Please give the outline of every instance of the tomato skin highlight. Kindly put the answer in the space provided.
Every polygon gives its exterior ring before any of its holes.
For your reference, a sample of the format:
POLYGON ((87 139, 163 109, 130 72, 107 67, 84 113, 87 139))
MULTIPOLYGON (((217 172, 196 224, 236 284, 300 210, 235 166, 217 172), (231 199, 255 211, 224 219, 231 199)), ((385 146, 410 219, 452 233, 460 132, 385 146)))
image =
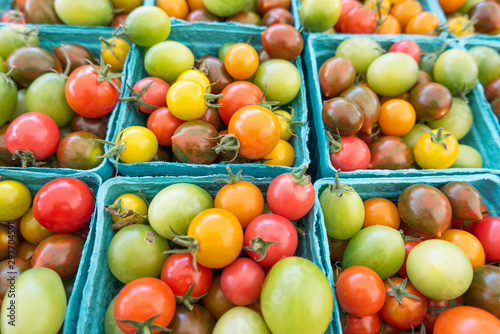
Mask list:
POLYGON ((265 273, 261 266, 251 259, 243 258, 239 258, 223 270, 221 277, 221 288, 224 295, 231 303, 241 306, 245 306, 253 303, 259 299, 262 287, 265 277, 265 273))

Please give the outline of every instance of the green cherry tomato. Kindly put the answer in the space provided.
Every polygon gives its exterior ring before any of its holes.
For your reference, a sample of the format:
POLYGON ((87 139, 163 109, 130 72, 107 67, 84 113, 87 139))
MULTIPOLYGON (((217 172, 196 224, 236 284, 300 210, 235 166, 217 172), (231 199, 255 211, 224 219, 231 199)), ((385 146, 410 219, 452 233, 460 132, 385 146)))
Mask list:
POLYGON ((402 137, 410 147, 413 150, 417 141, 425 132, 422 128, 424 128, 430 130, 432 129, 428 126, 424 124, 416 123, 413 127, 407 134, 402 137))
POLYGON ((481 154, 474 148, 470 146, 463 144, 459 144, 459 150, 458 157, 450 168, 483 168, 483 160, 481 154))
POLYGON ((203 4, 204 4, 208 11, 217 16, 223 17, 227 17, 231 16, 240 12, 245 8, 247 1, 245 0, 203 0, 203 4))
POLYGON ((298 95, 300 88, 301 78, 297 67, 288 61, 280 59, 271 59, 260 64, 254 77, 253 82, 263 91, 266 89, 265 97, 267 101, 277 101, 281 106, 290 102, 298 95))
POLYGON ((13 180, 7 180, 3 181, 0 181, 0 221, 8 221, 17 219, 23 216, 27 212, 31 205, 32 197, 30 191, 23 183, 13 180))
POLYGON ((28 28, 26 25, 18 24, 9 24, 0 28, 0 55, 5 61, 13 51, 21 47, 28 45, 35 46, 39 46, 38 32, 33 29, 28 28))
POLYGON ((334 57, 343 57, 350 60, 353 64, 357 74, 366 73, 371 63, 376 59, 382 55, 383 51, 379 43, 367 37, 354 37, 345 40, 338 46, 334 57))
POLYGON ((452 106, 450 110, 447 115, 440 119, 433 121, 427 122, 431 128, 436 129, 441 127, 454 135, 457 140, 460 140, 467 135, 471 128, 473 123, 473 114, 471 109, 469 105, 464 100, 460 98, 454 97, 452 100, 452 106))
POLYGON ((476 62, 478 66, 478 77, 482 85, 486 85, 487 84, 494 79, 498 78, 500 75, 500 55, 497 51, 492 48, 485 46, 479 46, 471 48, 467 52, 473 57, 476 62))
POLYGON ((16 108, 14 112, 11 116, 9 122, 13 122, 16 118, 22 114, 27 112, 26 107, 25 101, 25 97, 27 92, 27 89, 19 89, 17 93, 17 103, 16 108))
POLYGON ((269 334, 270 332, 261 316, 258 313, 251 309, 246 307, 239 306, 233 308, 228 311, 218 320, 214 329, 213 334, 218 334, 235 333, 239 331, 242 333, 263 334, 269 334))
POLYGON ((140 46, 150 47, 167 39, 171 30, 171 25, 169 17, 167 13, 158 7, 154 6, 140 6, 128 14, 123 26, 128 38, 134 43, 140 46))
POLYGON ((379 57, 372 62, 369 67, 367 73, 367 81, 369 85, 377 94, 385 96, 396 96, 402 94, 410 89, 414 85, 418 78, 419 67, 415 59, 407 54, 399 52, 390 52, 379 57))
POLYGON ((457 95, 463 91, 467 92, 474 87, 478 78, 478 67, 473 57, 465 51, 456 49, 452 49, 445 52, 439 56, 434 66, 433 76, 435 81, 447 87, 453 95, 457 95))
POLYGON ((150 76, 160 78, 167 82, 172 82, 176 81, 179 75, 188 70, 194 66, 194 56, 190 49, 178 42, 172 41, 165 41, 152 46, 146 53, 144 63, 146 71, 150 76))
POLYGON ((109 304, 106 310, 106 311, 104 319, 104 333, 107 334, 124 334, 124 333, 118 326, 114 313, 114 308, 117 296, 115 296, 109 304))
POLYGON ((317 32, 323 32, 333 27, 337 22, 341 13, 341 2, 338 0, 329 1, 319 0, 305 0, 301 2, 301 7, 299 11, 299 16, 300 20, 303 24, 306 31, 317 32))
POLYGON ((62 0, 55 0, 54 3, 55 10, 60 19, 65 23, 69 25, 98 26, 106 26, 113 20, 113 9, 110 1, 106 0, 88 0, 84 1, 62 0))

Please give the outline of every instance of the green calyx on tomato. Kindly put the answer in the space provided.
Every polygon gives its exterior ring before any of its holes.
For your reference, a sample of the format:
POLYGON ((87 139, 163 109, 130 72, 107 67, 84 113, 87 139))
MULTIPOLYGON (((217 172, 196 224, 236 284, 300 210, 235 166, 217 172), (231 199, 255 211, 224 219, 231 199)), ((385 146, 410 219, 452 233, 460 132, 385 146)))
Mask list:
POLYGON ((257 262, 261 262, 265 257, 267 253, 267 248, 275 244, 283 244, 283 242, 269 241, 264 240, 262 237, 259 236, 255 238, 250 240, 250 243, 249 241, 250 246, 244 246, 243 249, 247 251, 256 252, 260 254, 260 258, 256 260, 256 257, 252 258, 257 262))
POLYGON ((338 127, 337 130, 337 134, 338 140, 337 138, 333 136, 331 132, 327 130, 326 133, 328 140, 329 148, 329 152, 332 153, 336 153, 340 151, 342 147, 342 143, 340 134, 338 132, 338 127))
MULTIPOLYGON (((286 112, 274 111, 274 114, 280 117, 280 121, 284 121, 286 124, 288 133, 297 138, 299 138, 295 131, 295 127, 298 125, 305 125, 305 121, 296 121, 294 120, 295 112, 294 108, 290 107, 291 111, 290 118, 289 118, 284 114, 288 114, 286 112)), ((264 97, 265 93, 264 91, 263 95, 264 97)))
POLYGON ((210 138, 210 140, 220 140, 219 142, 214 149, 216 154, 220 154, 222 152, 234 151, 234 157, 230 160, 225 162, 229 163, 234 161, 238 156, 239 150, 241 146, 240 142, 238 138, 235 134, 230 133, 225 135, 214 137, 216 138, 210 138))
POLYGON ((110 227, 113 229, 120 229, 130 225, 139 223, 147 219, 147 215, 145 216, 128 208, 124 206, 120 198, 115 204, 111 205, 105 205, 105 210, 115 217, 119 217, 119 220, 110 227))
POLYGON ((138 107, 141 106, 152 109, 156 110, 159 107, 147 103, 143 100, 143 96, 148 90, 154 82, 155 81, 151 81, 146 85, 138 92, 134 90, 132 86, 128 83, 126 83, 126 85, 129 90, 131 94, 131 96, 127 97, 121 97, 120 96, 119 101, 133 102, 136 108, 140 108, 138 107))
POLYGON ((195 304, 198 302, 208 294, 208 291, 202 295, 198 297, 193 297, 192 294, 195 286, 195 282, 193 282, 183 296, 175 296, 175 299, 177 303, 182 304, 191 312, 194 308, 193 304, 195 304))
POLYGON ((417 296, 410 293, 410 292, 406 291, 406 286, 408 282, 408 278, 406 278, 398 285, 397 285, 389 278, 388 277, 388 281, 392 289, 393 290, 386 295, 394 297, 400 305, 403 303, 403 297, 405 297, 417 300, 423 300, 417 296))
POLYGON ((183 249, 172 249, 164 252, 163 254, 186 253, 193 253, 193 266, 198 273, 198 268, 196 258, 199 248, 199 243, 194 237, 183 235, 177 232, 171 228, 172 231, 175 236, 172 240, 173 243, 181 247, 186 247, 183 249))
MULTIPOLYGON (((115 83, 112 79, 118 78, 123 76, 125 74, 121 73, 110 73, 111 66, 108 64, 104 65, 106 66, 101 66, 99 70, 90 60, 86 60, 92 67, 95 71, 95 72, 99 74, 98 81, 98 83, 105 81, 112 85, 116 90, 120 91, 120 89, 115 83)), ((104 60, 103 59, 101 55, 100 64, 105 64, 104 60)))
POLYGON ((160 314, 158 314, 150 317, 144 321, 140 321, 123 319, 116 319, 116 321, 118 321, 124 324, 133 326, 137 328, 136 333, 153 333, 153 330, 159 330, 165 332, 170 332, 170 329, 161 326, 153 323, 154 320, 160 316, 160 314))
POLYGON ((291 171, 292 181, 293 179, 294 184, 299 185, 308 185, 312 182, 310 176, 305 174, 309 166, 305 165, 306 166, 301 166, 291 171))
POLYGON ((429 134, 432 142, 439 144, 443 146, 444 150, 448 151, 447 145, 445 141, 447 138, 451 136, 451 133, 443 134, 444 129, 443 128, 439 128, 437 132, 437 133, 422 127, 422 130, 429 134))
POLYGON ((352 188, 351 186, 340 183, 339 176, 340 170, 337 170, 335 177, 335 182, 334 184, 330 184, 328 188, 331 193, 333 193, 339 197, 340 197, 346 192, 356 192, 352 188))

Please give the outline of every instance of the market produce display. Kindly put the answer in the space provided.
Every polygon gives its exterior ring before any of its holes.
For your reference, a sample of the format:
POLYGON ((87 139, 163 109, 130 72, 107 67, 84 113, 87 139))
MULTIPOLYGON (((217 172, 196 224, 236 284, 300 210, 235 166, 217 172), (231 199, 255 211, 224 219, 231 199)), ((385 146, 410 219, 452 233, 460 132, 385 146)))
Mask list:
POLYGON ((497 2, 474 0, 117 0, 0 0, 0 332, 9 334, 164 333, 392 333, 500 333, 500 224, 498 200, 500 193, 500 130, 499 113, 500 41, 496 40, 500 17, 497 2))

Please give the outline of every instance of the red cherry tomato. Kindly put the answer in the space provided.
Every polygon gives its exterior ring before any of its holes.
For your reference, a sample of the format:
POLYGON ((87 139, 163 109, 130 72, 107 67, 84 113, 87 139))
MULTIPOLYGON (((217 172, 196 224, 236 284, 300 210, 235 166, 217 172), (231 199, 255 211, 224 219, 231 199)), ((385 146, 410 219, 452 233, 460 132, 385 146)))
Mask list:
POLYGON ((236 305, 244 306, 249 305, 258 300, 261 294, 262 286, 266 276, 261 266, 251 259, 245 258, 239 258, 223 270, 221 277, 221 288, 224 295, 230 302, 236 305))
POLYGON ((139 104, 139 110, 145 113, 151 114, 155 110, 159 108, 167 106, 166 99, 167 93, 170 86, 167 82, 159 78, 153 77, 148 77, 142 79, 135 84, 133 88, 135 92, 140 92, 144 88, 150 83, 152 83, 142 96, 142 101, 146 103, 157 107, 153 109, 139 104))
POLYGON ((252 105, 257 103, 261 100, 263 93, 259 87, 252 83, 244 81, 238 81, 229 84, 221 91, 222 97, 218 99, 219 109, 219 115, 227 126, 234 113, 244 106, 252 105))
POLYGON ((413 58, 414 58, 417 63, 419 63, 421 55, 420 48, 418 44, 414 41, 410 40, 400 40, 392 45, 389 49, 388 52, 398 52, 405 53, 409 55, 413 58))
POLYGON ((484 333, 500 333, 500 320, 492 314, 479 308, 470 306, 457 306, 444 311, 438 317, 435 324, 433 334, 444 334, 451 333, 455 334, 484 333))
POLYGON ((250 258, 256 261, 261 265, 265 267, 272 267, 275 263, 284 258, 294 255, 298 242, 298 238, 295 226, 287 219, 276 214, 264 214, 252 220, 245 230, 244 235, 244 246, 246 251, 250 258), (265 242, 272 242, 274 243, 266 247, 265 242))
POLYGON ((424 240, 413 240, 415 241, 410 240, 406 240, 405 242, 404 240, 405 248, 405 258, 403 263, 401 267, 398 271, 398 274, 406 278, 407 276, 406 264, 408 256, 408 255, 413 248, 417 245, 423 241, 424 240))
POLYGON ((377 25, 377 21, 376 14, 371 10, 365 7, 358 7, 349 12, 342 21, 341 28, 343 33, 364 34, 373 34, 375 30, 377 25))
POLYGON ((491 261, 500 261, 500 217, 486 217, 477 224, 474 231, 474 235, 478 238, 482 245, 484 249, 486 258, 491 261))
POLYGON ((339 151, 330 153, 330 159, 332 164, 335 168, 345 172, 346 171, 352 171, 356 170, 367 169, 371 159, 370 151, 366 143, 362 140, 356 137, 350 136, 341 138, 341 147, 339 151))
POLYGON ((153 132, 156 136, 160 145, 167 146, 172 146, 172 137, 175 131, 184 121, 179 119, 172 114, 167 107, 163 107, 156 110, 149 116, 147 124, 147 128, 153 132))
POLYGON ((340 318, 343 331, 343 334, 379 334, 381 327, 381 322, 379 314, 372 314, 374 315, 358 318, 360 317, 356 317, 349 315, 347 317, 347 323, 344 327, 344 320, 345 318, 341 316, 340 318))
POLYGON ((59 128, 53 119, 44 114, 36 112, 30 112, 21 115, 14 120, 9 126, 6 132, 5 139, 6 146, 10 153, 14 154, 18 150, 26 151, 27 150, 31 151, 36 160, 41 160, 46 158, 56 152, 60 139, 59 128))
POLYGON ((94 197, 89 187, 82 181, 78 179, 67 177, 63 177, 51 181, 43 186, 36 195, 33 202, 33 216, 42 226, 52 231, 60 233, 67 233, 75 231, 89 224, 94 210, 94 197))
POLYGON ((274 179, 269 186, 267 194, 267 202, 271 211, 276 214, 280 215, 290 220, 294 220, 299 219, 306 215, 313 206, 315 197, 315 191, 309 176, 304 175, 307 167, 303 167, 301 171, 293 171, 290 173, 285 173, 278 176, 274 179))

